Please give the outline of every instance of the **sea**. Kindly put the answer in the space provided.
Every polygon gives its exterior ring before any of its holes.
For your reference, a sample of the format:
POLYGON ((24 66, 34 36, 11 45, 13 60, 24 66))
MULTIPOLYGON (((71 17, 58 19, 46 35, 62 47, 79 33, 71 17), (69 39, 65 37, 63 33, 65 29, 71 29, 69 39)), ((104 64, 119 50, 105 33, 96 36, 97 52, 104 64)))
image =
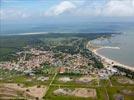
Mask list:
POLYGON ((117 32, 119 32, 120 30, 121 34, 113 35, 111 37, 105 38, 101 38, 93 40, 92 42, 97 45, 104 46, 118 47, 121 49, 118 49, 104 48, 97 51, 98 53, 106 57, 119 62, 120 63, 125 64, 123 65, 127 65, 131 67, 134 67, 134 24, 130 23, 132 24, 127 24, 123 23, 125 24, 120 25, 120 27, 116 27, 117 30, 118 28, 117 32))
POLYGON ((33 33, 35 34, 40 32, 41 33, 49 33, 53 32, 66 33, 89 33, 93 32, 96 33, 96 32, 100 33, 100 34, 104 32, 106 33, 113 32, 113 33, 116 32, 116 33, 120 32, 122 34, 113 35, 113 36, 109 38, 105 38, 93 40, 93 42, 99 45, 109 46, 113 46, 120 47, 120 49, 109 49, 105 48, 98 51, 98 53, 99 53, 113 60, 117 61, 121 63, 129 66, 134 67, 134 22, 83 22, 79 23, 72 23, 64 24, 66 23, 60 24, 45 24, 29 25, 25 25, 21 26, 17 25, 1 26, 0 36, 5 35, 21 35, 27 33, 33 33))
POLYGON ((131 67, 134 67, 134 30, 127 30, 125 31, 124 32, 124 33, 119 35, 115 35, 110 38, 106 39, 102 39, 94 40, 94 44, 95 43, 99 45, 108 46, 114 47, 118 47, 121 49, 112 49, 106 48, 98 50, 98 53, 106 57, 119 62, 123 64, 127 65, 131 67))

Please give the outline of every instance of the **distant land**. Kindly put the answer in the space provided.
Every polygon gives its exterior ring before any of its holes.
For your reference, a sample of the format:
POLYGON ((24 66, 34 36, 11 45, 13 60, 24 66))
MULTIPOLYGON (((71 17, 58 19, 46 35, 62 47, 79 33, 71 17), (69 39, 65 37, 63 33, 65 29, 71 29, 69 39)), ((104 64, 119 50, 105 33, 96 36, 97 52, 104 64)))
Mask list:
POLYGON ((30 25, 24 24, 16 25, 18 24, 8 25, 1 25, 0 35, 13 34, 31 33, 45 32, 48 33, 98 33, 96 32, 100 33, 103 32, 101 33, 112 32, 124 32, 124 31, 129 29, 133 29, 134 22, 105 22, 101 21, 103 22, 83 22, 73 23, 75 24, 70 23, 64 24, 65 23, 55 24, 36 24, 35 23, 34 28, 32 24, 30 25))

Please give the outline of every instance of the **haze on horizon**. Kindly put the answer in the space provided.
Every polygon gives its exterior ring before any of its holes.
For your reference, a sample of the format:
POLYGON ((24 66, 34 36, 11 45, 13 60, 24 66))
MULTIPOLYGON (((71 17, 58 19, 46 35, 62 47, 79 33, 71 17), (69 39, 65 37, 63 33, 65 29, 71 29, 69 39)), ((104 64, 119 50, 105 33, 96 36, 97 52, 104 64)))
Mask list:
POLYGON ((89 23, 96 22, 134 22, 133 17, 134 19, 134 0, 27 0, 0 0, 0 19, 2 32, 6 27, 6 30, 10 30, 15 28, 13 27, 27 27, 25 26, 37 27, 43 24, 44 25, 48 25, 73 24, 89 23))

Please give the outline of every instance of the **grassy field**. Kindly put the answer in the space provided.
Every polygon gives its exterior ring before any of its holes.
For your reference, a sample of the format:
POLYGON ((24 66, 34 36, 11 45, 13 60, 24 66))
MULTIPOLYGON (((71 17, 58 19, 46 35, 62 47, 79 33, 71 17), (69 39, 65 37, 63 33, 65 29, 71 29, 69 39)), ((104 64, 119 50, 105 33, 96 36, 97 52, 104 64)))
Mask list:
MULTIPOLYGON (((69 77, 76 79, 80 77, 81 77, 81 75, 79 76, 75 75, 77 76, 73 75, 57 75, 46 95, 44 98, 44 100, 113 100, 115 99, 115 95, 120 94, 124 96, 124 100, 133 100, 134 96, 134 95, 124 94, 123 95, 122 90, 124 90, 124 89, 129 91, 133 91, 134 93, 134 85, 130 85, 126 87, 127 86, 121 85, 121 84, 117 86, 117 83, 116 85, 112 84, 112 87, 110 81, 113 83, 113 80, 99 80, 100 85, 98 86, 96 85, 95 87, 94 85, 82 84, 79 85, 74 82, 70 82, 64 83, 65 82, 60 82, 57 80, 61 77, 65 77, 63 76, 69 77), (97 98, 84 98, 72 96, 62 95, 56 96, 58 95, 54 95, 53 91, 57 89, 59 89, 60 88, 67 88, 71 89, 80 88, 92 88, 96 89, 97 94, 97 98)), ((111 79, 117 77, 119 76, 114 76, 112 77, 111 78, 111 79)))
POLYGON ((134 91, 134 86, 132 87, 111 87, 107 88, 108 93, 109 97, 110 100, 114 100, 114 95, 119 94, 120 94, 124 96, 124 100, 133 100, 134 96, 134 95, 130 95, 121 93, 121 92, 123 89, 126 90, 130 90, 134 91))
POLYGON ((62 86, 66 85, 71 86, 76 86, 81 87, 79 86, 84 87, 97 86, 98 84, 97 80, 95 80, 95 79, 88 83, 78 82, 77 82, 80 77, 84 77, 84 75, 57 75, 53 83, 54 84, 60 84, 61 86, 64 85, 62 86), (58 81, 60 80, 58 79, 63 77, 69 77, 73 80, 68 82, 58 81))
MULTIPOLYGON (((47 93, 45 98, 43 99, 46 100, 98 100, 95 98, 85 98, 73 96, 68 96, 60 95, 62 96, 57 96, 53 94, 53 91, 59 88, 59 87, 53 86, 52 86, 47 93)), ((74 87, 61 87, 62 88, 67 88, 74 89, 74 87)))
MULTIPOLYGON (((133 84, 126 83, 126 84, 119 82, 118 79, 124 78, 125 79, 130 79, 128 78, 124 76, 112 76, 110 79, 111 81, 114 86, 133 86, 133 84)), ((133 80, 134 82, 134 79, 131 79, 129 80, 133 80)), ((125 80, 124 79, 124 81, 125 81, 125 80)))
MULTIPOLYGON (((11 83, 24 84, 24 86, 29 87, 29 86, 33 86, 37 85, 37 86, 41 85, 48 86, 49 88, 43 99, 46 100, 113 100, 115 99, 115 95, 119 95, 117 94, 123 95, 124 99, 125 100, 133 100, 134 96, 134 95, 126 94, 128 93, 130 92, 123 93, 122 91, 125 90, 134 92, 134 85, 124 84, 126 85, 117 82, 117 79, 120 78, 127 78, 123 76, 112 76, 110 79, 110 80, 99 80, 99 85, 94 85, 95 83, 86 84, 82 83, 83 84, 74 82, 76 81, 66 82, 67 83, 58 81, 58 79, 61 77, 71 77, 73 79, 77 79, 83 76, 84 75, 63 75, 57 74, 57 75, 55 78, 54 75, 48 75, 49 79, 48 81, 38 81, 37 78, 43 75, 38 75, 35 77, 30 77, 22 74, 18 74, 13 72, 9 72, 11 73, 1 70, 0 69, 1 76, 3 79, 0 80, 0 84, 3 83, 11 83), (62 95, 54 95, 53 91, 54 92, 57 88, 58 89, 61 88, 68 88, 74 90, 72 89, 79 88, 87 88, 96 89, 97 97, 95 98, 88 98, 72 96, 62 95), (111 87, 110 81, 111 81, 112 85, 111 87), (51 82, 51 86, 50 84, 51 82), (2 76, 3 74, 3 77, 2 76)), ((44 76, 46 76, 45 74, 44 76)))
POLYGON ((100 80, 99 84, 101 85, 99 86, 105 87, 103 86, 107 87, 111 85, 110 84, 109 80, 105 79, 101 79, 103 80, 100 80))
POLYGON ((0 69, 0 79, 1 77, 0 83, 11 83, 24 84, 26 86, 41 85, 48 85, 52 79, 53 75, 37 75, 36 77, 32 76, 28 76, 21 73, 19 73, 11 72, 0 69), (44 82, 37 80, 39 77, 42 77, 40 76, 49 77, 49 80, 47 81, 42 81, 44 82))

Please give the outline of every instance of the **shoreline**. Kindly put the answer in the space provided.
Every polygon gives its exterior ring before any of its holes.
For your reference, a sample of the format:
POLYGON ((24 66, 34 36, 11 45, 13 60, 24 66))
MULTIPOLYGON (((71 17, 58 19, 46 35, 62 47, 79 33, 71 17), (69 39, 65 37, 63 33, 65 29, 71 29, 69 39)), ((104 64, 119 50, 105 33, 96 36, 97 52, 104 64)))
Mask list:
POLYGON ((8 34, 4 35, 6 34, 1 34, 0 36, 17 36, 30 35, 35 35, 48 34, 48 32, 25 32, 27 33, 23 32, 25 33, 13 34, 8 34))
POLYGON ((105 67, 119 66, 120 67, 131 70, 132 71, 134 71, 134 68, 130 66, 123 64, 119 63, 121 62, 116 61, 104 56, 104 55, 99 54, 98 51, 99 50, 106 48, 111 49, 121 49, 119 47, 115 47, 105 46, 96 47, 94 48, 93 46, 93 44, 92 46, 90 40, 87 45, 91 45, 89 46, 93 47, 93 48, 90 48, 87 46, 88 48, 89 49, 96 55, 100 57, 102 62, 105 67))

